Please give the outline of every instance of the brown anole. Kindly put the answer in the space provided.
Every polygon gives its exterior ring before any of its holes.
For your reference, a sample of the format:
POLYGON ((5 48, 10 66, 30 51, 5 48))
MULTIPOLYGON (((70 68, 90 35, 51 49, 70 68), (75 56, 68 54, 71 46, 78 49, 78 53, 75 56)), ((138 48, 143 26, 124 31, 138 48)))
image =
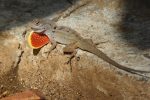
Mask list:
POLYGON ((85 4, 87 4, 89 0, 85 1, 87 2, 82 2, 68 9, 64 12, 59 15, 55 18, 51 20, 39 20, 31 26, 31 29, 36 32, 39 33, 43 32, 48 35, 51 41, 52 45, 50 51, 54 49, 55 48, 57 43, 63 44, 67 45, 63 50, 68 53, 72 53, 72 57, 71 55, 70 59, 73 58, 76 53, 76 49, 79 48, 85 51, 87 51, 98 56, 98 57, 103 59, 105 61, 113 65, 118 68, 131 73, 134 74, 141 75, 139 76, 144 76, 144 75, 140 73, 149 73, 150 71, 144 71, 132 69, 124 66, 120 64, 113 60, 101 51, 98 49, 96 47, 93 43, 91 39, 83 39, 78 33, 78 32, 70 28, 62 26, 58 26, 54 23, 61 17, 65 17, 67 16, 76 9, 80 7, 85 4))
POLYGON ((80 36, 78 32, 70 28, 63 26, 58 26, 54 23, 56 22, 45 20, 39 20, 38 22, 34 24, 31 28, 33 31, 38 32, 38 33, 43 32, 48 35, 52 43, 52 50, 56 47, 56 43, 58 43, 66 45, 66 46, 63 50, 68 53, 72 53, 72 55, 70 59, 73 58, 76 53, 76 49, 78 48, 91 53, 97 56, 107 62, 113 65, 118 68, 131 73, 143 76, 145 76, 139 73, 149 73, 150 71, 143 71, 129 68, 122 65, 113 60, 101 51, 102 50, 97 49, 95 45, 93 44, 91 39, 85 39, 80 36))

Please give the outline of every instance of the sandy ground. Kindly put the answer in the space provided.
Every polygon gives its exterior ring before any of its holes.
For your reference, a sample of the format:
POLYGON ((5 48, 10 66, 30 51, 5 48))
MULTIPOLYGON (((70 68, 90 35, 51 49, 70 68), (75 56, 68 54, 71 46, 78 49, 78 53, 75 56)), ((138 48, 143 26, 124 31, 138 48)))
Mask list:
MULTIPOLYGON (((0 97, 10 95, 16 92, 31 88, 40 90, 45 95, 48 100, 54 99, 81 100, 127 100, 149 100, 150 96, 149 79, 142 77, 138 77, 133 75, 117 69, 113 66, 105 62, 94 55, 81 50, 78 50, 77 56, 72 60, 71 66, 65 63, 68 59, 68 55, 64 55, 62 51, 63 45, 57 45, 57 48, 51 52, 48 58, 45 58, 45 54, 44 51, 50 46, 48 45, 41 49, 38 55, 33 55, 33 50, 25 45, 21 37, 21 33, 25 30, 29 22, 35 18, 51 18, 53 14, 51 10, 47 11, 47 9, 54 8, 58 11, 60 11, 55 8, 65 8, 69 6, 69 5, 66 1, 60 0, 60 2, 55 2, 52 0, 46 1, 44 2, 40 1, 32 8, 31 5, 34 4, 34 0, 32 2, 28 0, 20 5, 18 1, 17 7, 21 7, 27 4, 26 9, 20 11, 20 14, 16 13, 17 11, 16 6, 12 0, 11 5, 12 9, 3 9, 10 4, 9 3, 1 5, 2 15, 4 15, 0 18, 3 22, 1 25, 0 42, 0 81, 0 97), (18 66, 14 66, 15 61, 16 61, 19 43, 22 45, 24 53, 21 57, 21 61, 19 62, 18 66), (54 3, 51 8, 48 4, 54 2, 54 3), (44 5, 45 6, 40 6, 40 3, 44 5), (23 14, 25 16, 18 16, 23 14), (30 6, 32 9, 29 9, 30 6), (7 16, 7 18, 3 16, 7 16)), ((141 11, 136 11, 137 5, 131 7, 132 2, 128 4, 128 2, 124 3, 119 3, 119 0, 115 1, 114 0, 109 4, 105 1, 98 5, 94 4, 90 4, 86 6, 79 9, 68 17, 64 19, 59 20, 56 24, 70 27, 74 29, 80 33, 82 37, 87 38, 91 38, 95 42, 99 42, 98 48, 104 52, 113 59, 121 64, 137 69, 150 69, 150 61, 149 56, 150 48, 150 41, 149 28, 150 24, 149 19, 149 10, 150 10, 147 6, 143 7, 141 3, 141 11), (126 9, 123 5, 130 5, 126 9), (140 13, 142 12, 145 16, 140 13)), ((148 73, 147 76, 150 76, 148 73)))

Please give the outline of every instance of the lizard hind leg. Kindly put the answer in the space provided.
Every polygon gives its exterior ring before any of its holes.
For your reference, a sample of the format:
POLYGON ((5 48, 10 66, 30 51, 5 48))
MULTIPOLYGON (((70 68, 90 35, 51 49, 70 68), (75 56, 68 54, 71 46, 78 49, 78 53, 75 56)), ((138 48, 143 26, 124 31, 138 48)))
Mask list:
POLYGON ((66 54, 71 54, 68 61, 65 63, 69 64, 70 63, 71 65, 71 61, 74 56, 75 58, 76 53, 77 53, 76 49, 78 48, 77 43, 78 42, 75 42, 67 45, 65 45, 67 46, 63 48, 63 52, 66 54))

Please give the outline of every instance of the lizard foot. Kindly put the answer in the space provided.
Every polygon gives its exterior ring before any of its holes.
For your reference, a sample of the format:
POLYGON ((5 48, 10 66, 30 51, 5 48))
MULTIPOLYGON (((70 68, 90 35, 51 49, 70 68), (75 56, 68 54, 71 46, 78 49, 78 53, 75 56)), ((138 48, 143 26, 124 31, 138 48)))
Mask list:
POLYGON ((67 64, 68 65, 69 63, 70 67, 70 71, 72 72, 72 61, 71 63, 72 59, 73 58, 68 58, 70 59, 63 64, 67 64))
POLYGON ((74 58, 77 52, 76 51, 72 53, 71 54, 68 58, 68 60, 64 63, 66 64, 70 64, 72 59, 74 58))
POLYGON ((74 51, 69 58, 67 62, 65 62, 65 64, 69 64, 70 66, 70 70, 72 73, 72 60, 75 56, 77 52, 75 51, 74 51))
POLYGON ((45 46, 46 47, 42 49, 44 49, 42 53, 42 57, 43 56, 48 59, 49 55, 53 49, 55 49, 57 44, 54 40, 51 45, 50 43, 45 46))

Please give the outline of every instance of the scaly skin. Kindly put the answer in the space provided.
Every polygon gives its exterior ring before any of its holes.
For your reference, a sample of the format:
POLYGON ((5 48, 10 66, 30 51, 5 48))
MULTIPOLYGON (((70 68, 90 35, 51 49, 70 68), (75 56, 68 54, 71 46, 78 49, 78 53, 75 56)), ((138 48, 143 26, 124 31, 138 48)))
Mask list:
MULTIPOLYGON (((61 44, 69 45, 70 46, 69 44, 75 44, 74 49, 79 48, 83 50, 87 51, 93 54, 94 54, 100 58, 101 58, 105 61, 113 65, 118 68, 131 73, 134 74, 136 74, 142 76, 144 75, 138 73, 149 73, 150 71, 145 71, 137 70, 126 67, 122 65, 121 65, 115 61, 113 60, 101 51, 94 46, 96 45, 93 45, 93 44, 90 40, 84 39, 74 30, 70 28, 62 26, 56 26, 55 24, 51 23, 50 23, 47 21, 43 20, 31 28, 33 29, 33 30, 38 32, 43 31, 45 31, 45 35, 46 34, 51 38, 52 42, 56 43, 56 42, 61 44), (57 41, 55 42, 53 41, 57 41)), ((69 53, 71 51, 70 49, 69 53)))

